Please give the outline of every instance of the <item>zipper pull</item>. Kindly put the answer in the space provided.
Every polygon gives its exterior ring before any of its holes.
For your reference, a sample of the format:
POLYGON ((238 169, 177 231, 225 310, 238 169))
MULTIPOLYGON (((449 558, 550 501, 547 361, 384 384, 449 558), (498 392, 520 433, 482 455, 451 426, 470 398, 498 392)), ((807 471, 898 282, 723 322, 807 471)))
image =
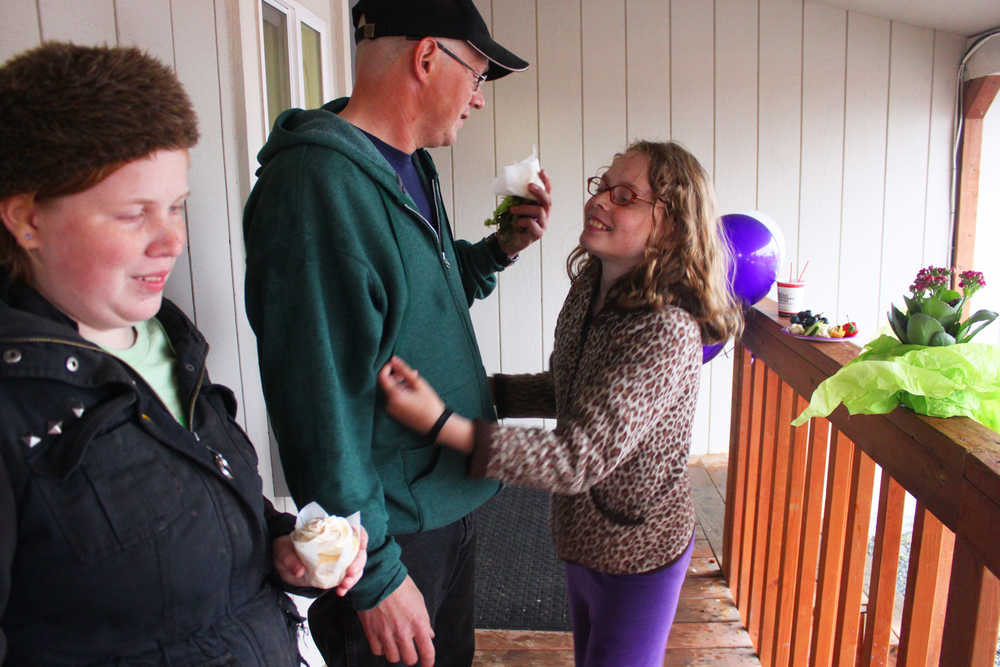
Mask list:
POLYGON ((210 447, 206 447, 213 456, 214 462, 217 468, 224 477, 230 480, 234 479, 230 464, 224 455, 210 447))
POLYGON ((441 254, 442 263, 446 269, 450 269, 451 265, 449 261, 446 256, 446 254, 442 249, 441 254))

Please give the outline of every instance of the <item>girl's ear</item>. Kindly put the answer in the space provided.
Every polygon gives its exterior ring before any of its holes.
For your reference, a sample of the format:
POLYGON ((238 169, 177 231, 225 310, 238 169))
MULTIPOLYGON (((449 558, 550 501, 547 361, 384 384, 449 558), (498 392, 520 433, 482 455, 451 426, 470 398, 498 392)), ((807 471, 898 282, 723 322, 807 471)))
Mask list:
POLYGON ((24 250, 29 251, 37 249, 41 245, 34 220, 35 216, 36 206, 33 193, 23 193, 10 196, 0 201, 0 218, 6 228, 24 250))
POLYGON ((665 204, 658 199, 652 211, 653 223, 650 237, 658 243, 662 242, 672 230, 672 223, 668 215, 665 204))

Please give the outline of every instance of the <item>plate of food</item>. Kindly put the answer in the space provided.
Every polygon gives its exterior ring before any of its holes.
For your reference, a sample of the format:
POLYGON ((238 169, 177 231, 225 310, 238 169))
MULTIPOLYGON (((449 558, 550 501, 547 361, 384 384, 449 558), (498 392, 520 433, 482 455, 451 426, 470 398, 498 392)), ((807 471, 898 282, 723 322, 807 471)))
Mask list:
POLYGON ((847 322, 840 324, 831 325, 827 317, 821 313, 813 314, 809 309, 793 314, 790 318, 790 325, 782 329, 783 332, 797 338, 814 342, 840 342, 854 338, 859 333, 855 322, 847 322))

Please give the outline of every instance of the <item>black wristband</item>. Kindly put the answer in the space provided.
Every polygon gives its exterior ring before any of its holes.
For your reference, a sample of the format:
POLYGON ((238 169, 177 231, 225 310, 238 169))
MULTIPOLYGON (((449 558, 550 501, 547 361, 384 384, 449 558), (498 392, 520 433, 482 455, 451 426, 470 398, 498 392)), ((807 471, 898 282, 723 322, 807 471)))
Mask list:
POLYGON ((453 413, 452 409, 446 406, 441 414, 426 436, 427 440, 431 443, 435 443, 440 432, 446 422, 453 413))
POLYGON ((496 263, 505 268, 516 262, 519 256, 517 254, 512 258, 506 254, 500 245, 496 231, 487 237, 487 241, 492 255, 496 263))

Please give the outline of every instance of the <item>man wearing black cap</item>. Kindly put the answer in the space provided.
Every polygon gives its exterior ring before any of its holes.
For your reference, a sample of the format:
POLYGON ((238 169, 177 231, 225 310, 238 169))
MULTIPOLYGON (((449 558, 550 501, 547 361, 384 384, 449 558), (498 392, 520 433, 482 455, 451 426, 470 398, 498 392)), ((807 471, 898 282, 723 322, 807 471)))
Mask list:
POLYGON ((512 233, 472 243, 452 238, 433 162, 424 147, 452 145, 465 117, 485 104, 480 85, 529 65, 494 41, 471 0, 360 0, 352 11, 358 48, 353 95, 310 111, 292 109, 280 115, 260 155, 259 178, 245 207, 244 226, 247 255, 246 310, 256 333, 263 386, 290 491, 299 506, 316 499, 329 513, 345 515, 359 509, 370 538, 367 572, 345 600, 332 594, 316 600, 309 612, 312 633, 328 665, 383 665, 387 663, 469 665, 473 656, 473 533, 469 513, 499 490, 495 481, 467 479, 463 457, 434 445, 432 435, 411 432, 388 417, 376 387, 377 371, 396 353, 417 367, 455 411, 471 417, 496 418, 468 310, 473 300, 487 296, 496 285, 495 275, 544 232, 551 200, 547 189, 530 186, 537 203, 511 209, 519 216, 512 233))

